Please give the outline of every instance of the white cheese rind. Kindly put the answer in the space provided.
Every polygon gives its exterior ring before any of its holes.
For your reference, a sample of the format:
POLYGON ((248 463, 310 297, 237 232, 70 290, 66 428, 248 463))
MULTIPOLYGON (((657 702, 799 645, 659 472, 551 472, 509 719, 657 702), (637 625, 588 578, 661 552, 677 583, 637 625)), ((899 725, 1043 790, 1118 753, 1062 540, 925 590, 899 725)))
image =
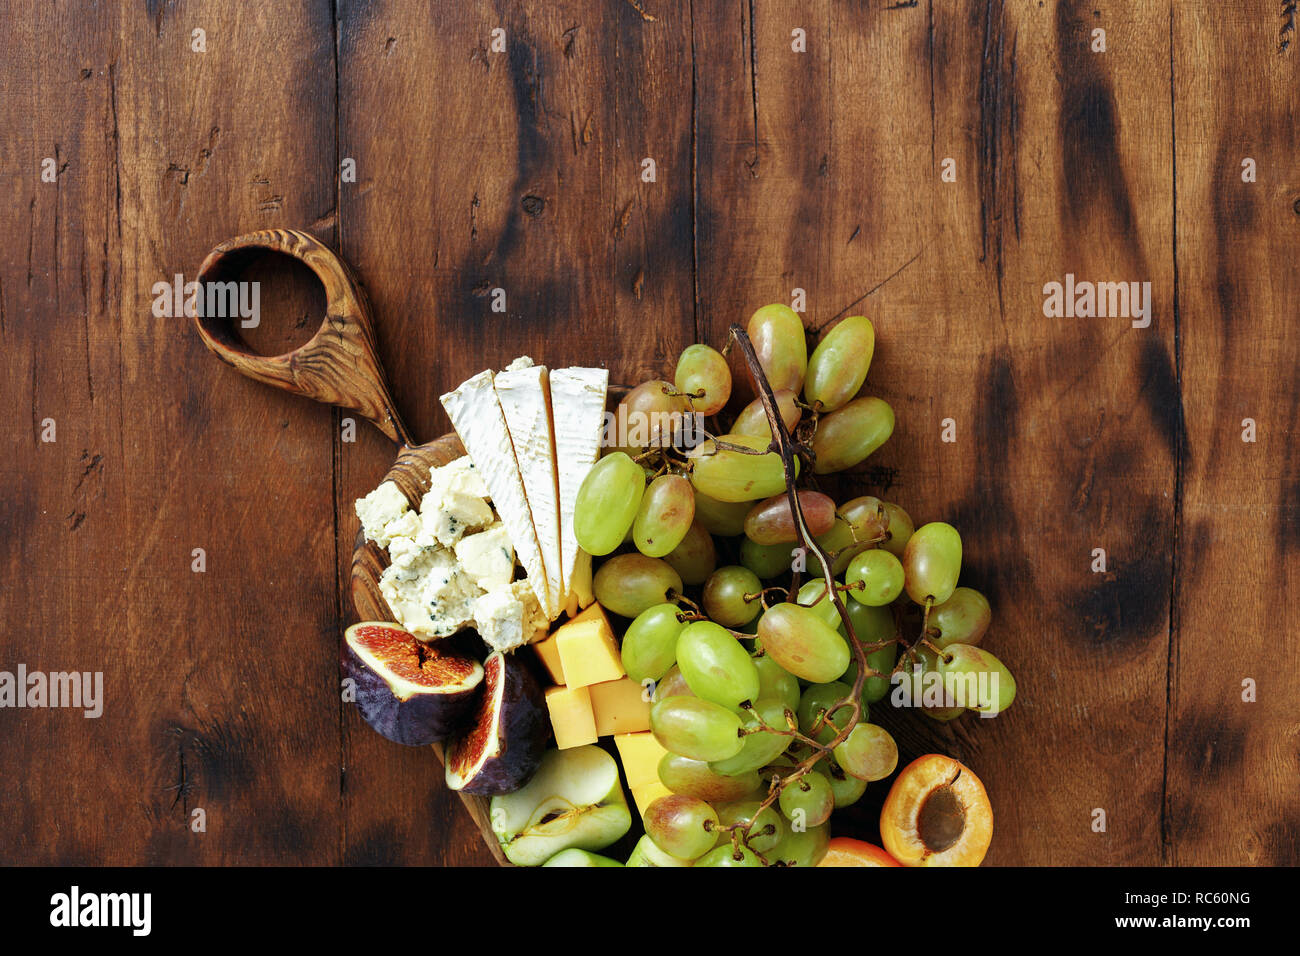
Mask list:
POLYGON ((561 610, 558 603, 566 593, 562 571, 556 454, 549 401, 548 372, 545 366, 528 365, 512 368, 496 374, 494 384, 506 421, 523 481, 534 528, 545 568, 548 591, 552 599, 546 610, 550 618, 558 617, 561 610))
POLYGON ((441 401, 468 454, 473 461, 509 534, 517 555, 542 606, 548 609, 552 604, 546 579, 545 566, 529 510, 527 497, 503 412, 494 388, 492 371, 484 371, 464 382, 455 390, 442 396, 441 401))
POLYGON ((567 586, 572 587, 579 549, 574 531, 574 507, 579 487, 594 463, 600 457, 608 382, 608 370, 599 368, 574 367, 553 370, 549 377, 558 478, 561 557, 561 575, 567 586))

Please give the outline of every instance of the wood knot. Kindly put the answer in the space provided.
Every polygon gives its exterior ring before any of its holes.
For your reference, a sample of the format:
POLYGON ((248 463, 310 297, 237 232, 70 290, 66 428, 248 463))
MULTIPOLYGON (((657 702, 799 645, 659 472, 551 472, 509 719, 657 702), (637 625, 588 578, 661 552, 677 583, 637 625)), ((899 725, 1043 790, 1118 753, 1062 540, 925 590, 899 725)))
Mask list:
POLYGON ((536 218, 543 213, 546 204, 544 199, 538 196, 529 194, 523 197, 521 205, 525 213, 531 217, 536 218))

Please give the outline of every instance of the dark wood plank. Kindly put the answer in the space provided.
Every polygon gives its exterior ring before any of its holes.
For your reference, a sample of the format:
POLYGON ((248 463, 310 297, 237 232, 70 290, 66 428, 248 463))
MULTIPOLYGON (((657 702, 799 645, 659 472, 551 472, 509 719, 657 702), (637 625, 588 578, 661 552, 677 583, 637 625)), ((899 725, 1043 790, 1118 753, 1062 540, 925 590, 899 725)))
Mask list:
POLYGON ((1300 232, 1295 159, 1300 140, 1294 104, 1299 65, 1295 31, 1284 33, 1277 5, 1248 8, 1176 3, 1172 24, 1177 159, 1178 298, 1188 446, 1183 462, 1175 612, 1177 642, 1172 661, 1166 810, 1167 862, 1176 865, 1294 865, 1300 852, 1300 801, 1297 796, 1297 715, 1291 678, 1300 659, 1295 633, 1300 623, 1294 599, 1300 580, 1300 502, 1295 424, 1300 411, 1296 380, 1300 349, 1294 330, 1300 281, 1291 267, 1300 232), (1243 420, 1256 422, 1257 442, 1243 443, 1243 420), (1256 182, 1242 182, 1245 158, 1256 163, 1256 182), (1255 703, 1243 701, 1243 680, 1257 683, 1255 703))
MULTIPOLYGON (((320 492, 330 484, 329 413, 239 378, 208 355, 187 320, 152 317, 152 283, 193 272, 211 244, 253 226, 311 223, 331 204, 332 170, 297 145, 332 136, 332 70, 328 3, 271 12, 217 4, 135 5, 119 13, 77 4, 22 4, 0 42, 10 82, 32 91, 28 104, 6 97, 8 140, 29 161, 5 166, 5 227, 15 240, 0 260, 6 347, 27 357, 2 384, 7 405, 32 411, 11 425, 22 463, 3 472, 6 524, 23 546, 6 557, 9 582, 0 598, 4 620, 31 622, 0 637, 0 659, 35 669, 104 671, 106 703, 98 721, 63 711, 7 712, 0 800, 12 815, 0 838, 0 855, 12 863, 251 863, 337 860, 337 684, 332 505, 320 492), (38 182, 37 158, 56 149, 64 169, 56 186, 38 182), (272 96, 250 63, 274 64, 283 81, 272 96), (58 422, 58 443, 39 444, 36 423, 49 416, 58 422), (191 28, 207 29, 207 53, 190 53, 191 28), (206 573, 191 572, 191 549, 206 550, 206 573), (194 808, 206 810, 206 833, 189 829, 194 808)), ((284 322, 305 309, 311 295, 284 289, 261 302, 266 322, 284 322)))
MULTIPOLYGON (((449 428, 437 397, 473 373, 527 354, 550 365, 608 364, 616 381, 658 373, 692 337, 689 22, 679 15, 646 20, 633 9, 584 2, 501 12, 488 3, 436 10, 433 20, 403 4, 343 5, 340 68, 342 154, 358 160, 358 184, 341 186, 342 248, 368 285, 375 305, 381 352, 414 435, 424 440, 449 428), (640 159, 650 154, 658 165, 657 184, 640 182, 640 159), (496 288, 505 290, 507 312, 490 310, 496 288), (492 30, 505 30, 505 52, 492 51, 492 30), (392 136, 392 117, 403 117, 401 137, 392 136)), ((347 753, 347 859, 414 862, 491 863, 457 800, 441 787, 440 770, 427 753, 400 753, 348 714, 344 722, 347 753)), ((338 448, 340 547, 350 547, 355 528, 351 502, 381 479, 392 453, 370 436, 338 448)))
POLYGON ((1170 406, 1179 400, 1170 368, 1172 231, 1169 169, 1167 72, 1152 50, 1168 50, 1166 19, 1109 5, 1100 17, 1125 43, 1101 57, 1087 52, 1094 7, 1023 10, 997 3, 834 12, 828 39, 821 5, 758 24, 752 87, 738 83, 749 30, 735 30, 735 5, 697 7, 697 47, 721 66, 719 87, 700 99, 701 208, 726 210, 715 228, 700 230, 701 297, 717 296, 717 323, 788 295, 786 273, 812 276, 808 326, 820 327, 847 313, 864 312, 878 322, 878 354, 867 388, 895 405, 899 428, 854 489, 894 497, 920 521, 947 519, 966 537, 965 581, 989 593, 998 623, 988 643, 1022 679, 1021 702, 1002 719, 937 727, 911 714, 886 718, 910 754, 938 749, 968 760, 990 788, 998 824, 989 862, 1155 862, 1158 858, 1173 462, 1170 406), (1120 320, 1045 320, 1041 286, 1071 270, 1082 276, 1153 281, 1162 322, 1142 333, 1120 320), (758 167, 745 167, 738 143, 752 109, 759 118, 758 167), (1111 814, 1109 836, 1093 837, 1088 814, 1099 805, 1111 814), (1094 577, 1088 569, 1092 547, 1108 548, 1111 573, 1094 577), (809 29, 809 54, 791 55, 788 34, 795 25, 809 29), (958 424, 957 444, 939 442, 941 421, 951 416, 958 424), (939 164, 952 155, 958 181, 941 184, 939 164), (829 83, 817 61, 830 48, 829 83), (1123 496, 1105 485, 1122 480, 1123 496))

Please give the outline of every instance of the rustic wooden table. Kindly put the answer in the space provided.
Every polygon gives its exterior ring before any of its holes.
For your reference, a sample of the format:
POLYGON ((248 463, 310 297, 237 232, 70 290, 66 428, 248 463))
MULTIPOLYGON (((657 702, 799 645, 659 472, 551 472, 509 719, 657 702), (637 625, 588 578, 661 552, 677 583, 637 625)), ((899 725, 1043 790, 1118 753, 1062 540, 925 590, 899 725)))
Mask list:
MULTIPOLYGON (((0 863, 490 863, 430 754, 386 743, 340 701, 337 659, 357 498, 389 468, 393 448, 364 423, 349 442, 340 413, 253 384, 212 360, 187 319, 153 316, 154 284, 193 275, 207 250, 226 237, 271 225, 306 228, 353 263, 374 302, 380 349, 402 414, 422 441, 448 430, 436 396, 472 373, 527 353, 553 364, 607 363, 618 382, 662 375, 687 342, 712 341, 759 305, 803 295, 810 327, 860 311, 875 321, 879 345, 868 388, 895 406, 899 427, 860 482, 926 520, 952 520, 966 538, 965 581, 989 593, 996 617, 989 642, 1020 677, 1019 703, 998 721, 893 722, 907 751, 944 750, 973 765, 990 787, 997 823, 990 864, 1260 864, 1298 862, 1300 449, 1296 443, 1300 211, 1295 3, 1135 2, 580 0, 521 2, 83 3, 12 0, 0 34, 0 261, 1 528, 9 546, 0 598, 0 669, 103 672, 105 707, 97 720, 69 710, 0 710, 0 863), (1076 280, 1151 283, 1151 319, 1044 316, 1044 285, 1076 280)), ((303 272, 261 262, 263 324, 246 335, 257 350, 280 353, 306 339, 321 319, 322 296, 303 272)))

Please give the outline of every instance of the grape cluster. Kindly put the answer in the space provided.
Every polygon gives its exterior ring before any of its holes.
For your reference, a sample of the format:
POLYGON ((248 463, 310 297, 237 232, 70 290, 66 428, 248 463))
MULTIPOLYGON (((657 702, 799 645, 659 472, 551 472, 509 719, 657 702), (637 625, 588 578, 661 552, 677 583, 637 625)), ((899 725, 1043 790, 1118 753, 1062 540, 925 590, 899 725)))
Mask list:
POLYGON ((628 426, 586 477, 576 501, 575 530, 579 545, 602 561, 594 576, 594 595, 608 610, 631 619, 622 640, 623 667, 633 680, 654 683, 651 729, 667 751, 658 773, 672 794, 654 801, 645 814, 646 833, 664 852, 699 865, 766 865, 815 859, 833 809, 851 804, 897 768, 898 748, 887 730, 869 722, 869 706, 886 698, 896 674, 919 686, 927 674, 938 695, 917 695, 918 708, 936 720, 952 720, 968 708, 992 715, 1008 707, 1016 685, 1005 665, 978 645, 988 628, 991 607, 978 591, 958 585, 963 546, 956 528, 938 521, 917 528, 904 508, 868 495, 839 503, 815 488, 792 487, 789 476, 833 474, 858 465, 891 437, 894 411, 879 397, 859 397, 874 353, 875 329, 865 316, 848 317, 823 336, 810 357, 803 323, 788 306, 760 307, 736 341, 754 361, 756 397, 721 435, 687 427, 693 414, 717 421, 732 396, 732 377, 726 354, 698 343, 682 351, 672 382, 653 380, 630 389, 614 418, 628 426))

